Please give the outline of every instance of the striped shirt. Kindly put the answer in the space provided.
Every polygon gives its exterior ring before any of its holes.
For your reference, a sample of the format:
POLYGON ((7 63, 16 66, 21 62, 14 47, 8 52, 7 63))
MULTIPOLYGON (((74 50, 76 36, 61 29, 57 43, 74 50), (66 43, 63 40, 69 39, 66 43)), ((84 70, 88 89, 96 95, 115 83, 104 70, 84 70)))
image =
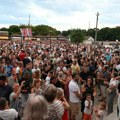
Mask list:
POLYGON ((48 111, 53 108, 56 112, 58 117, 59 117, 60 120, 62 119, 64 112, 64 108, 61 101, 57 100, 55 100, 52 104, 48 104, 48 111))

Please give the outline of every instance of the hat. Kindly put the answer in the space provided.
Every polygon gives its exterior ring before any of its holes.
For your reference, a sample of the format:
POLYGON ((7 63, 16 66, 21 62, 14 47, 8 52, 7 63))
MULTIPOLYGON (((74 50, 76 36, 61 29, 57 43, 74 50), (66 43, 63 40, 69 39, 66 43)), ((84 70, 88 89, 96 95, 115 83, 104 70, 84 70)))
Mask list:
POLYGON ((0 80, 6 80, 6 76, 4 75, 0 75, 0 80))

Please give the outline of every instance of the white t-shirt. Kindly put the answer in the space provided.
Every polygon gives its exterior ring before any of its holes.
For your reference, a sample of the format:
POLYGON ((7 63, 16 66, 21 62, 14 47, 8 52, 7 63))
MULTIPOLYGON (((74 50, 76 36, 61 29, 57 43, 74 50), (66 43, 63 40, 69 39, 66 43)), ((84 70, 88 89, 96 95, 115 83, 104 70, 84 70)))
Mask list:
POLYGON ((0 110, 0 118, 2 118, 4 120, 13 120, 18 117, 18 112, 14 109, 7 109, 5 110, 0 110))
POLYGON ((16 74, 20 72, 20 67, 17 67, 16 70, 16 74))
POLYGON ((119 72, 120 68, 120 64, 118 64, 117 66, 116 64, 116 68, 119 72))
POLYGON ((98 110, 98 113, 99 117, 96 116, 96 120, 103 120, 104 116, 104 110, 98 110))
POLYGON ((117 81, 119 80, 114 80, 113 77, 110 81, 109 86, 113 85, 117 87, 115 88, 117 88, 119 82, 117 81))
POLYGON ((74 92, 79 92, 80 94, 80 89, 77 83, 78 82, 76 82, 73 80, 71 80, 69 84, 69 91, 70 97, 69 95, 70 99, 69 97, 70 101, 70 102, 75 103, 76 103, 80 102, 80 98, 77 96, 76 95, 74 92))
POLYGON ((32 74, 33 73, 37 71, 41 71, 40 70, 39 68, 33 68, 32 70, 32 74))
POLYGON ((88 108, 89 103, 87 99, 85 102, 85 104, 84 113, 89 114, 93 113, 92 112, 93 103, 94 102, 90 101, 90 107, 88 108))
MULTIPOLYGON (((59 72, 61 71, 61 68, 59 67, 58 66, 56 70, 59 72)), ((65 67, 62 68, 63 71, 67 71, 67 68, 65 67)))

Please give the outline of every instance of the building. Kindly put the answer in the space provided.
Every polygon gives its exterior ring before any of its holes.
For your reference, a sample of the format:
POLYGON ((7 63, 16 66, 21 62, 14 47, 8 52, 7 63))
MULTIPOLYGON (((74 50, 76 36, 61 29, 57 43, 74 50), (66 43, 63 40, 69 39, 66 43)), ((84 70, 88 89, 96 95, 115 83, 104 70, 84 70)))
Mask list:
POLYGON ((0 31, 0 40, 9 40, 9 36, 8 31, 0 31))
POLYGON ((90 36, 85 36, 84 39, 83 44, 90 44, 90 45, 94 43, 94 38, 93 38, 90 36))
POLYGON ((65 41, 68 41, 69 39, 70 38, 60 35, 55 36, 51 35, 47 35, 45 36, 41 35, 38 35, 34 36, 34 40, 35 39, 38 41, 51 40, 65 41))

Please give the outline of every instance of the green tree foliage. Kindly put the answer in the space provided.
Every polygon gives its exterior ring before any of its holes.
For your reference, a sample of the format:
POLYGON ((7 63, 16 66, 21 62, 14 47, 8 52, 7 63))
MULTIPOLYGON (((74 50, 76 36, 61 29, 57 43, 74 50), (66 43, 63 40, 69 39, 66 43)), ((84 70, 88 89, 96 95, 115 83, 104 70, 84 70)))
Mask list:
MULTIPOLYGON (((61 32, 55 29, 50 26, 46 25, 40 25, 34 26, 30 25, 20 24, 19 26, 16 25, 12 25, 8 28, 2 27, 4 28, 0 28, 0 31, 8 31, 9 33, 9 35, 11 35, 15 33, 21 34, 20 33, 20 28, 30 28, 28 27, 32 28, 33 36, 38 35, 57 35, 62 34, 64 36, 69 36, 71 38, 72 42, 76 42, 77 41, 81 42, 85 39, 81 39, 81 37, 77 37, 79 38, 75 37, 80 35, 76 35, 82 33, 82 36, 93 36, 91 37, 95 38, 95 29, 90 29, 86 31, 87 30, 75 29, 70 29, 66 31, 63 31, 61 32)), ((120 27, 111 28, 107 27, 100 29, 98 29, 97 37, 97 41, 115 41, 116 39, 120 41, 120 27)))
POLYGON ((87 36, 92 36, 94 39, 95 35, 95 30, 93 29, 87 29, 89 30, 85 32, 87 32, 87 36))
POLYGON ((8 28, 2 27, 0 30, 1 31, 8 31, 8 28))
POLYGON ((83 29, 84 30, 81 30, 84 36, 87 36, 87 31, 83 29))
POLYGON ((69 36, 73 30, 71 28, 70 30, 64 31, 62 31, 62 35, 65 36, 69 36))
POLYGON ((72 31, 70 35, 71 42, 75 43, 79 44, 77 43, 83 42, 84 38, 84 36, 83 31, 79 29, 76 29, 72 31))
POLYGON ((52 33, 52 35, 56 35, 60 34, 60 31, 58 31, 55 29, 49 26, 45 25, 38 25, 34 27, 33 32, 34 30, 34 35, 48 35, 52 33))
POLYGON ((116 39, 120 40, 120 27, 113 28, 105 27, 107 28, 102 28, 102 29, 98 31, 98 40, 107 41, 115 41, 116 39))
POLYGON ((80 42, 83 42, 84 38, 84 32, 83 31, 79 29, 76 29, 72 31, 70 35, 70 38, 71 42, 75 43, 76 45, 77 43, 77 53, 78 51, 78 47, 80 42))
POLYGON ((19 26, 15 25, 11 25, 8 30, 9 34, 10 35, 14 33, 18 33, 19 34, 20 33, 20 29, 19 26))
POLYGON ((109 36, 109 32, 110 28, 106 27, 107 28, 102 28, 102 29, 98 31, 98 39, 96 40, 101 40, 105 41, 108 40, 109 36))

